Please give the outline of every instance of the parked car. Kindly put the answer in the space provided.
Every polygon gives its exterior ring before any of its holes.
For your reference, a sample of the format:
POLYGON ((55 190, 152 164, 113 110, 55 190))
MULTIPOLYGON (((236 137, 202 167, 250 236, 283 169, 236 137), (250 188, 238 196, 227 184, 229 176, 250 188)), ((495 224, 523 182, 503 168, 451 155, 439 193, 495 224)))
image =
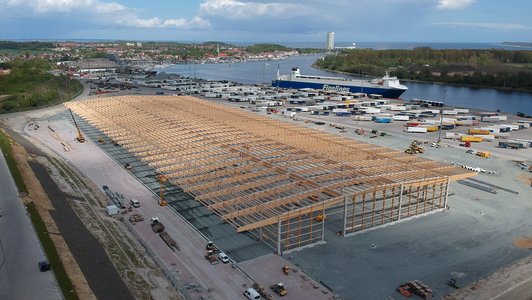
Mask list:
POLYGON ((219 260, 224 263, 228 263, 229 262, 229 258, 228 257, 224 252, 220 252, 218 255, 219 260))
POLYGON ((244 291, 244 293, 245 297, 250 300, 257 300, 261 299, 261 297, 259 293, 254 289, 252 288, 250 288, 244 291))
POLYGON ((38 264, 39 269, 41 272, 45 272, 50 270, 51 268, 50 264, 46 261, 40 261, 38 264))

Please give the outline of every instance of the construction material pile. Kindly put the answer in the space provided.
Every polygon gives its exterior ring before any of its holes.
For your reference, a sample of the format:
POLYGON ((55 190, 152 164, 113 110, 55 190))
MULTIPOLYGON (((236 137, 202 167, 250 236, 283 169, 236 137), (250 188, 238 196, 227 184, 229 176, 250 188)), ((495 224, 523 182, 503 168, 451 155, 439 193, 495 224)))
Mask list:
POLYGON ((423 153, 425 150, 421 147, 419 146, 420 142, 419 142, 416 140, 415 139, 405 151, 405 153, 410 154, 414 154, 423 153))

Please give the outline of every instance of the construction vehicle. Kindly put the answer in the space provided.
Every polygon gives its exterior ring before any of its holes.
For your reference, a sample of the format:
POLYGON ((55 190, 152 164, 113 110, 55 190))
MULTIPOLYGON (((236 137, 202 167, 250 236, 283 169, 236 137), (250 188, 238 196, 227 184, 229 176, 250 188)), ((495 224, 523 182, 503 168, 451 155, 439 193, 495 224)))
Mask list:
POLYGON ((461 286, 457 283, 456 279, 452 278, 448 280, 447 280, 446 284, 456 289, 459 289, 460 287, 461 286))
POLYGON ((411 297, 412 295, 411 289, 406 283, 401 285, 396 290, 402 295, 406 297, 411 297))
POLYGON ((215 254, 215 251, 211 250, 208 250, 205 256, 205 257, 209 262, 211 264, 215 264, 219 263, 219 262, 215 254))
POLYGON ((165 228, 163 224, 161 223, 160 222, 158 217, 152 217, 151 220, 151 224, 152 230, 156 233, 162 232, 164 229, 165 228))
POLYGON ((85 138, 81 132, 79 127, 71 110, 70 108, 69 111, 71 115, 76 128, 78 133, 76 138, 80 144, 85 142, 85 138))
POLYGON ((218 252, 217 248, 216 247, 212 241, 208 241, 207 245, 206 246, 206 250, 209 251, 213 251, 214 254, 218 252))
POLYGON ((357 133, 359 135, 364 135, 365 133, 364 129, 360 128, 359 129, 355 129, 355 133, 357 133))
POLYGON ((397 289, 402 295, 406 297, 410 297, 413 294, 420 296, 421 298, 425 300, 432 299, 433 294, 431 289, 425 284, 420 281, 416 280, 415 280, 404 283, 397 288, 397 289))
POLYGON ((282 268, 283 272, 285 275, 289 275, 289 271, 290 269, 288 265, 284 265, 282 268))
POLYGON ((287 294, 287 290, 285 288, 283 283, 280 282, 275 284, 271 286, 270 287, 271 291, 272 290, 281 297, 286 295, 287 294))
POLYGON ((315 221, 320 222, 325 221, 326 219, 326 215, 322 213, 319 213, 314 219, 315 221))
POLYGON ((423 153, 425 150, 421 147, 418 145, 420 144, 417 140, 413 141, 405 151, 405 153, 410 154, 414 154, 423 153))
POLYGON ((260 296, 264 297, 264 299, 268 300, 273 299, 272 295, 268 292, 266 288, 265 288, 261 285, 255 282, 254 281, 253 288, 254 289, 258 292, 260 296))
POLYGON ((475 154, 478 156, 485 158, 489 158, 491 154, 489 151, 479 151, 475 154))

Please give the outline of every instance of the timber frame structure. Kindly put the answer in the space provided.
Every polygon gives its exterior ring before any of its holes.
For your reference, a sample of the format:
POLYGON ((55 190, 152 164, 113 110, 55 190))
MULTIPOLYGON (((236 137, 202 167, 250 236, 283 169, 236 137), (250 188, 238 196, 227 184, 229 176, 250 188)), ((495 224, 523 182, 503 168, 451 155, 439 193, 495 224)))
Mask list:
POLYGON ((238 232, 249 232, 268 244, 278 253, 325 241, 325 227, 343 236, 446 208, 450 181, 467 178, 475 174, 469 171, 409 154, 300 126, 213 102, 187 96, 120 96, 65 103, 71 110, 162 174, 172 183, 178 186, 215 213, 223 220, 233 225, 238 232))

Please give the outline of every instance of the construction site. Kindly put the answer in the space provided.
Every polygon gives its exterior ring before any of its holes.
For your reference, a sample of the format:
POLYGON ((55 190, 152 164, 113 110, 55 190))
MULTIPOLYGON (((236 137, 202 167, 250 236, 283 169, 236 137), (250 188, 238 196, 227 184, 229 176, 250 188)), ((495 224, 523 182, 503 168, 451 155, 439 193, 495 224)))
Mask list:
POLYGON ((203 234, 219 243, 221 248, 238 260, 244 260, 265 253, 263 245, 268 245, 274 253, 282 254, 288 251, 325 242, 325 228, 343 236, 429 213, 446 209, 449 190, 449 182, 474 176, 473 172, 383 147, 365 143, 261 116, 234 108, 187 96, 177 97, 136 97, 127 96, 96 99, 66 103, 77 116, 83 132, 99 143, 101 147, 119 163, 126 167, 158 197, 173 208, 203 234))

